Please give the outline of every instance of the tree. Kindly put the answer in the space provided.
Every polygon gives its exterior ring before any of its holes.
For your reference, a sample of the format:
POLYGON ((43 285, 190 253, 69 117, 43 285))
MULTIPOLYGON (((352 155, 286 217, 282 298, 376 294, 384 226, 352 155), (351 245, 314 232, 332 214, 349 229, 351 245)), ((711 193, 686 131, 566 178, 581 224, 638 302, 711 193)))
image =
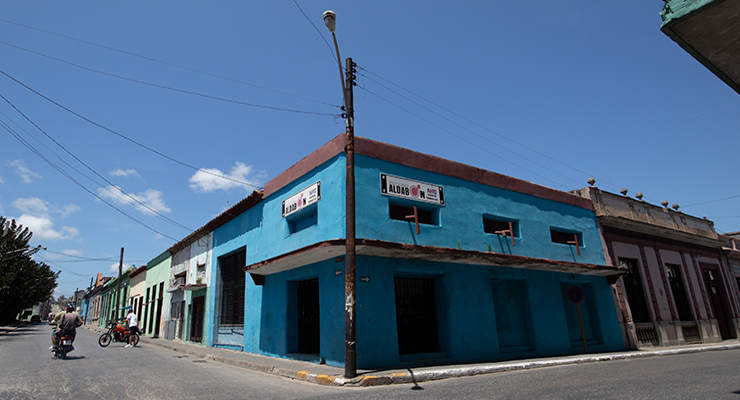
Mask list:
POLYGON ((31 258, 40 248, 32 248, 28 245, 33 233, 27 228, 17 224, 15 220, 8 221, 0 215, 0 324, 11 323, 15 321, 18 314, 24 309, 30 307, 36 303, 50 299, 56 286, 59 272, 54 272, 47 264, 37 262, 31 258))

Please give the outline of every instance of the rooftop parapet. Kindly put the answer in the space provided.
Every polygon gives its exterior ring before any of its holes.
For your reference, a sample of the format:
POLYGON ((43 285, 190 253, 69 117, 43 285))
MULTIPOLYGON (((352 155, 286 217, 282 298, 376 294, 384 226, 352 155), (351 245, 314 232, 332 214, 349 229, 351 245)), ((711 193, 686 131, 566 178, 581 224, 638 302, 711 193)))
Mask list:
POLYGON ((695 217, 678 211, 678 205, 674 204, 672 209, 668 208, 668 202, 664 201, 662 206, 654 205, 641 200, 642 196, 639 192, 635 199, 626 195, 627 191, 623 189, 621 195, 604 191, 594 186, 573 191, 572 193, 592 200, 596 215, 602 225, 606 226, 645 234, 662 236, 671 239, 692 242, 713 247, 721 247, 719 236, 714 229, 714 223, 708 219, 695 217))

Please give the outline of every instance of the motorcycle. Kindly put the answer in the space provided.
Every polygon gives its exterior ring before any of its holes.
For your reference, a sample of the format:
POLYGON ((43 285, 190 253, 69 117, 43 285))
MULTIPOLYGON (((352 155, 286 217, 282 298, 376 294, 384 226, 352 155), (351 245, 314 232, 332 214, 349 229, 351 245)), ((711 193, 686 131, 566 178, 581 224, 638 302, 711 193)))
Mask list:
POLYGON ((68 353, 74 350, 73 344, 74 336, 67 334, 63 334, 58 338, 57 343, 52 349, 54 356, 65 360, 68 353))
MULTIPOLYGON (((129 343, 129 338, 131 335, 130 331, 121 325, 114 321, 109 323, 108 327, 108 331, 100 336, 98 342, 101 347, 107 347, 112 341, 119 342, 129 343)), ((134 347, 138 344, 139 340, 139 335, 136 333, 134 333, 131 343, 134 347)))

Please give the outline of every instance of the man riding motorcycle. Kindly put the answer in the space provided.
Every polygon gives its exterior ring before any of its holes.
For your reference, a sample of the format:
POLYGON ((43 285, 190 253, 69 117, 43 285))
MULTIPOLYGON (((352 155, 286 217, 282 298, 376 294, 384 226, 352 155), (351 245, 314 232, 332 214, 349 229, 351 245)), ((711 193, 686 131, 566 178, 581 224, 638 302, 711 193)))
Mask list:
POLYGON ((60 336, 70 336, 74 338, 76 335, 76 328, 82 325, 83 323, 82 319, 74 312, 75 308, 71 303, 66 308, 66 313, 60 313, 54 318, 53 323, 58 321, 57 330, 52 335, 52 345, 50 348, 51 352, 57 344, 60 336))

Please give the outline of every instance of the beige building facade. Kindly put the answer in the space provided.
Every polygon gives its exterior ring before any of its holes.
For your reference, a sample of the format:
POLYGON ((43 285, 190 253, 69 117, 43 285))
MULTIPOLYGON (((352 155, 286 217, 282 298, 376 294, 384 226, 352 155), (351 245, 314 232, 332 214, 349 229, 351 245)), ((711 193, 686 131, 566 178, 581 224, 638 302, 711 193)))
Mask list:
POLYGON ((723 241, 715 231, 712 221, 691 216, 678 211, 677 205, 670 209, 665 201, 662 207, 642 201, 639 192, 635 198, 628 197, 625 189, 620 196, 592 186, 573 192, 593 201, 602 236, 602 243, 608 264, 624 267, 628 271, 616 282, 613 289, 625 340, 630 348, 679 345, 697 343, 709 343, 738 338, 740 307, 736 278, 732 274, 723 249, 723 241))

